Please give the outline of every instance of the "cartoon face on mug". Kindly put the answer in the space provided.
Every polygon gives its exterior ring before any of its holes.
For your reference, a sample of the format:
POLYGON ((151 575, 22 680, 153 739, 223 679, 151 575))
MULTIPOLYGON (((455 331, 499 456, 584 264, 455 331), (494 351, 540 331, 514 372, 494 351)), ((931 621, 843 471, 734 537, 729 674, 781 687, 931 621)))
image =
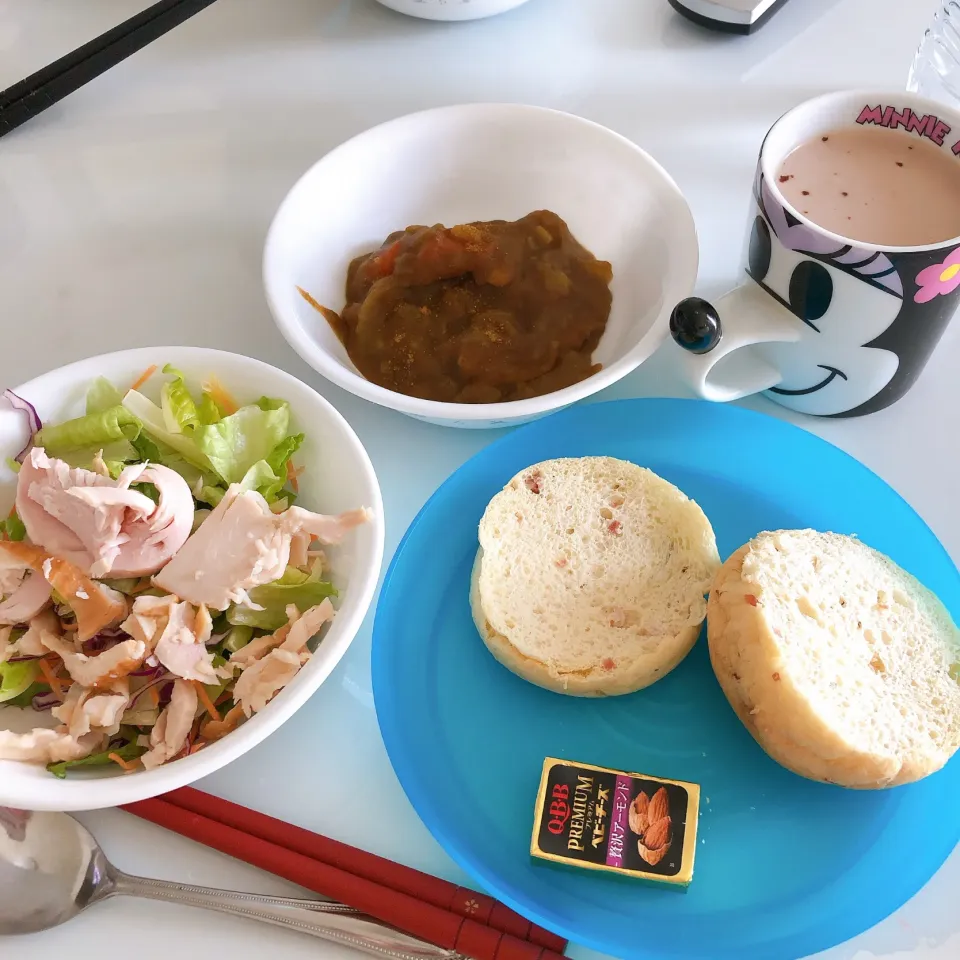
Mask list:
POLYGON ((899 355, 888 347, 886 334, 897 322, 904 308, 903 287, 895 266, 886 255, 831 243, 794 219, 761 184, 759 209, 751 230, 746 273, 795 319, 800 339, 794 343, 767 343, 756 348, 765 358, 784 373, 784 379, 769 391, 777 402, 804 413, 824 415, 846 414, 866 404, 892 383, 900 365, 899 355))
POLYGON ((844 250, 837 256, 809 254, 787 249, 777 240, 762 213, 754 220, 747 271, 750 277, 797 319, 801 336, 797 343, 767 343, 757 348, 766 359, 785 373, 785 379, 770 391, 781 404, 804 413, 827 415, 855 409, 875 396, 894 379, 900 362, 897 353, 870 345, 895 323, 903 305, 903 296, 883 283, 894 271, 884 254, 872 254, 851 263, 843 263, 844 250), (858 271, 870 266, 888 267, 891 273, 879 278, 858 271))

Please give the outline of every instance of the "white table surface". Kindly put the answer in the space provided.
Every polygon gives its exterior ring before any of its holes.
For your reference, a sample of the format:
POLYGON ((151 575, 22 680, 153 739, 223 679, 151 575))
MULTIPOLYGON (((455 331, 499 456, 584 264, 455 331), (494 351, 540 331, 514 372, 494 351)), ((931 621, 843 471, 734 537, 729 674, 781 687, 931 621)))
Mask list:
MULTIPOLYGON (((262 358, 303 378, 340 408, 368 447, 384 487, 388 559, 413 515, 442 480, 495 435, 430 427, 358 400, 321 380, 285 345, 272 324, 260 287, 261 244, 275 207, 299 174, 328 149, 371 125, 423 107, 475 100, 520 101, 564 109, 606 124, 643 145, 673 173, 694 209, 703 247, 699 293, 714 296, 734 283, 756 153, 767 126, 794 103, 829 90, 849 86, 903 87, 910 58, 938 0, 794 0, 753 38, 731 38, 707 33, 679 19, 664 0, 533 0, 515 12, 485 21, 450 26, 403 18, 368 0, 223 0, 0 142, 0 385, 17 383, 82 356, 144 344, 187 343, 224 348, 262 358)), ((393 775, 378 734, 369 674, 371 616, 337 671, 297 716, 258 748, 198 786, 459 882, 468 882, 422 827, 393 775)), ((958 471, 960 326, 953 324, 916 388, 893 408, 857 421, 795 419, 859 458, 901 492, 933 527, 956 561, 960 556, 960 519, 954 486, 958 471)), ((291 933, 165 904, 113 900, 55 931, 0 943, 0 955, 41 960, 52 955, 150 960, 200 956, 340 960, 357 954, 291 933)), ((148 0, 0 0, 0 90, 139 10, 148 0)), ((295 888, 115 811, 82 816, 122 869, 167 878, 278 894, 295 888)), ((956 854, 912 903, 855 941, 820 955, 820 960, 956 960, 960 955, 960 854, 956 854)), ((666 350, 608 393, 608 397, 681 394, 666 350)), ((787 413, 760 399, 750 404, 778 417, 787 413)))

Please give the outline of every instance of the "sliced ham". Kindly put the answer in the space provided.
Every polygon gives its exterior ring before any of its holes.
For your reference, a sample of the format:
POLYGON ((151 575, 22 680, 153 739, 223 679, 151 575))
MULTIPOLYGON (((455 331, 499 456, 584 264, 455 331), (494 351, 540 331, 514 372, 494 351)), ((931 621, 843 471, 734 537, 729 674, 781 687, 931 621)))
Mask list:
POLYGON ((45 728, 37 728, 30 732, 19 734, 6 730, 0 730, 0 759, 31 761, 47 764, 54 762, 77 760, 90 755, 101 747, 105 738, 98 734, 90 734, 77 739, 64 731, 45 728))
MULTIPOLYGON (((51 595, 51 588, 42 575, 35 571, 13 552, 0 548, 0 598, 0 624, 13 625, 27 622, 34 617, 50 603, 51 595)), ((5 547, 9 542, 0 542, 0 547, 5 547)))
POLYGON ((254 491, 242 492, 239 485, 232 485, 221 501, 173 559, 153 580, 157 585, 183 599, 218 610, 226 609, 230 604, 246 602, 248 589, 279 579, 285 570, 289 554, 289 537, 284 536, 263 497, 254 491))
POLYGON ((92 580, 70 562, 51 555, 38 546, 24 542, 0 541, 0 569, 17 563, 23 568, 29 568, 58 593, 72 609, 77 619, 78 638, 81 642, 90 639, 102 630, 116 623, 127 615, 127 604, 122 594, 92 580))
POLYGON ((194 506, 189 486, 179 474, 163 466, 138 464, 125 468, 116 480, 97 472, 71 467, 62 460, 49 458, 41 447, 32 448, 18 475, 17 509, 32 542, 67 560, 92 577, 125 577, 151 575, 161 568, 187 540, 193 522, 194 506), (159 503, 130 487, 136 483, 151 483, 158 490, 159 503))
POLYGON ((351 511, 338 517, 327 517, 294 507, 279 514, 272 513, 264 498, 255 491, 242 491, 239 485, 232 485, 216 508, 171 561, 154 579, 157 586, 195 604, 204 604, 213 610, 223 610, 232 603, 249 603, 247 592, 254 587, 273 582, 282 576, 289 562, 292 538, 303 533, 314 536, 326 543, 334 543, 349 529, 368 520, 372 514, 366 510, 351 511))
POLYGON ((174 685, 170 703, 165 707, 151 731, 149 740, 150 748, 141 758, 144 768, 148 770, 161 765, 176 756, 184 747, 193 724, 198 704, 198 695, 193 683, 185 680, 177 680, 174 685))

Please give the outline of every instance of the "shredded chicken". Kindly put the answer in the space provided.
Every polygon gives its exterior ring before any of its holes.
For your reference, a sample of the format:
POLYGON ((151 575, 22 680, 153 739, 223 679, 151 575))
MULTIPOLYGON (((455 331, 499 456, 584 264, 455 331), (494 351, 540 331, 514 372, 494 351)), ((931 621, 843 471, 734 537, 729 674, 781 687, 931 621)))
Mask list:
POLYGON ((361 508, 348 511, 335 516, 318 514, 293 505, 281 515, 281 525, 283 530, 292 536, 304 532, 314 537, 323 544, 330 545, 339 544, 347 533, 354 528, 370 521, 372 514, 368 508, 361 508))
POLYGON ((309 546, 310 548, 310 535, 304 532, 298 532, 291 537, 288 563, 294 567, 301 569, 306 568, 310 562, 309 546))
POLYGON ((144 768, 149 770, 161 765, 174 757, 183 749, 193 724, 198 704, 198 695, 193 683, 185 680, 179 680, 175 682, 170 703, 165 707, 151 731, 149 740, 150 749, 140 758, 144 768))
POLYGON ((230 664, 244 668, 262 658, 272 650, 278 647, 298 653, 304 649, 307 643, 320 629, 323 624, 333 619, 335 611, 329 599, 325 599, 322 603, 310 608, 301 615, 294 605, 287 608, 288 623, 272 634, 255 639, 231 656, 230 664))
POLYGON ((76 739, 92 732, 112 736, 119 731, 122 717, 130 701, 128 680, 124 678, 109 683, 109 688, 102 692, 89 690, 76 683, 72 685, 63 703, 51 709, 52 715, 63 723, 68 734, 76 739))
POLYGON ((309 653, 297 653, 281 648, 272 651, 243 670, 236 682, 233 693, 235 702, 242 707, 247 717, 263 709, 269 701, 295 677, 301 666, 309 657, 309 653))
POLYGON ((176 676, 209 684, 219 683, 219 678, 214 668, 211 655, 204 645, 211 635, 212 622, 206 609, 202 604, 197 610, 186 601, 171 606, 169 616, 154 650, 154 654, 160 663, 176 676))
POLYGON ((235 704, 221 720, 208 719, 201 727, 200 733, 202 737, 208 741, 215 741, 220 739, 237 728, 245 716, 243 708, 235 704))
POLYGON ((143 642, 152 652, 164 629, 173 609, 177 604, 177 598, 169 595, 159 597, 142 595, 135 598, 129 616, 120 624, 120 628, 131 636, 143 642))
POLYGON ((98 654, 91 656, 81 653, 71 644, 60 638, 47 634, 42 639, 48 649, 60 656, 70 677, 82 686, 91 688, 106 687, 110 682, 127 676, 141 665, 148 652, 145 644, 138 640, 129 638, 98 654))
POLYGON ((68 733, 45 728, 37 728, 30 732, 22 734, 17 734, 7 730, 0 730, 0 759, 28 761, 48 763, 81 759, 98 750, 105 740, 100 734, 92 734, 76 739, 68 733))
POLYGON ((48 608, 29 620, 27 631, 16 641, 16 648, 19 655, 26 656, 43 656, 49 651, 44 641, 45 635, 62 636, 62 629, 60 619, 53 610, 48 608))
POLYGON ((80 760, 128 741, 148 749, 140 759, 147 771, 231 733, 248 717, 263 709, 295 676, 311 655, 308 644, 336 614, 330 599, 301 611, 294 604, 286 607, 286 623, 268 636, 257 636, 223 664, 215 666, 214 614, 235 603, 261 611, 248 592, 281 579, 290 564, 302 570, 326 562, 318 545, 339 543, 348 531, 372 518, 365 508, 330 517, 291 506, 286 498, 269 505, 261 495, 232 484, 214 510, 196 510, 188 483, 174 470, 145 462, 125 467, 118 478, 111 477, 101 450, 93 459, 92 470, 76 468, 36 447, 30 450, 18 475, 16 508, 28 534, 26 541, 0 541, 0 662, 23 657, 40 658, 38 677, 51 689, 43 694, 59 727, 18 734, 0 729, 0 758, 46 763, 80 760), (149 577, 165 595, 144 594, 145 580, 128 587, 131 599, 100 581, 107 576, 119 579, 149 577), (222 684, 233 706, 219 719, 202 685, 222 684), (145 494, 139 484, 152 484, 158 501, 145 494))

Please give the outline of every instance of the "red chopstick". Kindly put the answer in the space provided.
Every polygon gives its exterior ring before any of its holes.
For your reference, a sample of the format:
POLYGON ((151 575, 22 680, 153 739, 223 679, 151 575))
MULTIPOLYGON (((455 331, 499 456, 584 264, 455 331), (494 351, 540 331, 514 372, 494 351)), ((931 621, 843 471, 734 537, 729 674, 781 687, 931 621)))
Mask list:
POLYGON ((168 802, 282 847, 305 855, 396 891, 408 894, 441 909, 457 914, 559 953, 565 950, 567 941, 531 923, 493 898, 351 846, 189 787, 166 793, 162 798, 168 802))
POLYGON ((158 798, 123 806, 127 812, 326 896, 332 897, 411 935, 478 960, 562 960, 560 954, 403 893, 265 840, 158 798))

